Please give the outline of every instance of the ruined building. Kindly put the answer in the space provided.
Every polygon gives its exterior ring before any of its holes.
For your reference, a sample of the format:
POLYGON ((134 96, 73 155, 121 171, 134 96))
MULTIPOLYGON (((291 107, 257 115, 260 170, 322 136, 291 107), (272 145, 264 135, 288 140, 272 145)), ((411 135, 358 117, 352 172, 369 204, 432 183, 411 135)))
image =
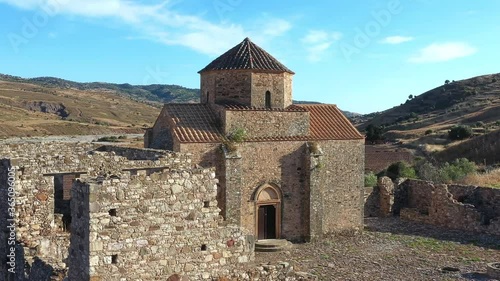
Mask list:
POLYGON ((197 104, 166 104, 152 128, 145 133, 145 147, 192 153, 194 163, 202 167, 215 167, 218 182, 217 197, 218 205, 225 220, 244 227, 258 239, 282 238, 294 241, 315 240, 328 233, 362 228, 364 153, 364 139, 336 106, 327 104, 297 105, 292 104, 292 78, 294 73, 261 48, 246 38, 245 40, 216 59, 200 71, 201 81, 201 102, 197 104))
POLYGON ((47 280, 54 271, 74 281, 166 280, 172 274, 188 275, 193 281, 220 276, 229 276, 239 264, 243 264, 253 259, 253 238, 239 226, 221 221, 216 200, 216 181, 213 169, 192 169, 190 155, 163 151, 102 146, 90 143, 28 143, 20 144, 0 145, 0 281, 47 280), (15 200, 15 211, 10 209, 10 198, 15 200))

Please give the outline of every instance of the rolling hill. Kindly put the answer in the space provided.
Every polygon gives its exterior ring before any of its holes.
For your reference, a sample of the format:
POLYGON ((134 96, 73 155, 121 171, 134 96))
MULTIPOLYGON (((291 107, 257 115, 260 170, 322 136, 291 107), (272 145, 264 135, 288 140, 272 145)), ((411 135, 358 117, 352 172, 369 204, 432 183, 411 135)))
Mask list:
POLYGON ((372 114, 372 118, 365 122, 358 124, 358 128, 362 130, 371 124, 384 127, 386 131, 395 133, 400 132, 399 137, 404 138, 405 133, 411 135, 420 135, 427 130, 445 130, 454 125, 461 124, 474 126, 479 123, 486 126, 493 125, 500 119, 500 74, 491 74, 458 81, 447 81, 442 85, 420 95, 408 99, 405 103, 377 114, 372 114))

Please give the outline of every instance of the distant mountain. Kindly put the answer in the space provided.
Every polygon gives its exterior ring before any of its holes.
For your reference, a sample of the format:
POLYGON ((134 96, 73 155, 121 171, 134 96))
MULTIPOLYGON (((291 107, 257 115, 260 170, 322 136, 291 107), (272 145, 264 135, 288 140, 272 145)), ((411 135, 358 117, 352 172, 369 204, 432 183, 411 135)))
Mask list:
POLYGON ((95 82, 87 83, 81 83, 52 77, 22 78, 8 75, 0 74, 0 80, 35 84, 39 86, 62 89, 73 89, 85 91, 94 90, 104 91, 102 90, 112 91, 119 95, 139 101, 145 101, 163 103, 192 103, 199 102, 200 91, 197 89, 186 88, 178 85, 161 85, 157 84, 149 85, 141 85, 119 84, 95 82))

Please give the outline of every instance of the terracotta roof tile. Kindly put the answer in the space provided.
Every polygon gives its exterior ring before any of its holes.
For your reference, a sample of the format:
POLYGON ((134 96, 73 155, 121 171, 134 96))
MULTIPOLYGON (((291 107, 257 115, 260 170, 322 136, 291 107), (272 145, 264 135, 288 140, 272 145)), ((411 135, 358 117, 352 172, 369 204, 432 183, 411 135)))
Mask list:
POLYGON ((260 108, 256 107, 239 105, 231 104, 227 104, 223 105, 226 110, 233 111, 263 111, 284 112, 303 112, 307 111, 307 110, 301 107, 295 105, 291 105, 286 108, 260 108))
POLYGON ((214 114, 206 104, 166 104, 165 107, 166 111, 174 125, 173 134, 181 143, 192 142, 199 143, 212 142, 221 142, 223 135, 217 126, 217 120, 214 114))
MULTIPOLYGON (((297 141, 320 140, 341 140, 362 139, 364 138, 335 105, 293 105, 283 110, 291 110, 295 111, 304 110, 310 112, 310 136, 264 137, 246 139, 247 141, 254 142, 279 141, 297 141)), ((174 125, 173 134, 181 143, 211 143, 222 142, 224 135, 222 131, 218 129, 216 116, 208 106, 204 104, 166 104, 165 107, 167 113, 174 125)), ((250 108, 241 110, 262 110, 250 108)))
POLYGON ((251 42, 249 38, 245 38, 242 42, 217 58, 200 71, 199 73, 212 70, 239 70, 244 69, 273 71, 294 73, 263 49, 251 42))
POLYGON ((339 140, 362 139, 364 138, 359 132, 341 112, 336 105, 319 104, 309 105, 302 105, 299 106, 310 112, 310 138, 318 140, 339 140))

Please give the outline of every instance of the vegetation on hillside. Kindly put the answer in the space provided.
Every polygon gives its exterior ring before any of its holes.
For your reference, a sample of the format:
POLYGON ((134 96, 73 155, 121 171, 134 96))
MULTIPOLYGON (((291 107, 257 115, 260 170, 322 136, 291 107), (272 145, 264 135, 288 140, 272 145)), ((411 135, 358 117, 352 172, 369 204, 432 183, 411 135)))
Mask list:
POLYGON ((149 85, 141 85, 119 84, 95 82, 87 83, 82 83, 51 77, 39 77, 26 79, 14 76, 0 74, 0 80, 14 82, 29 83, 49 88, 66 89, 73 89, 85 91, 92 91, 97 90, 101 91, 105 90, 112 91, 119 95, 139 101, 145 101, 161 103, 190 103, 199 102, 199 89, 191 89, 176 85, 161 85, 157 84, 149 85))
POLYGON ((405 102, 398 106, 392 108, 380 113, 373 114, 371 119, 357 126, 362 130, 371 124, 377 126, 381 126, 388 130, 412 130, 442 125, 449 127, 460 124, 474 126, 479 120, 486 126, 491 125, 500 120, 500 74, 492 74, 459 81, 445 81, 445 84, 420 95, 410 94, 405 102))
POLYGON ((378 174, 378 176, 387 176, 394 180, 397 178, 404 178, 419 179, 428 181, 432 181, 436 183, 460 183, 467 177, 478 172, 478 168, 475 163, 465 158, 461 158, 451 162, 446 162, 436 165, 424 159, 419 159, 413 166, 405 162, 397 162, 392 164, 384 171, 378 174))

